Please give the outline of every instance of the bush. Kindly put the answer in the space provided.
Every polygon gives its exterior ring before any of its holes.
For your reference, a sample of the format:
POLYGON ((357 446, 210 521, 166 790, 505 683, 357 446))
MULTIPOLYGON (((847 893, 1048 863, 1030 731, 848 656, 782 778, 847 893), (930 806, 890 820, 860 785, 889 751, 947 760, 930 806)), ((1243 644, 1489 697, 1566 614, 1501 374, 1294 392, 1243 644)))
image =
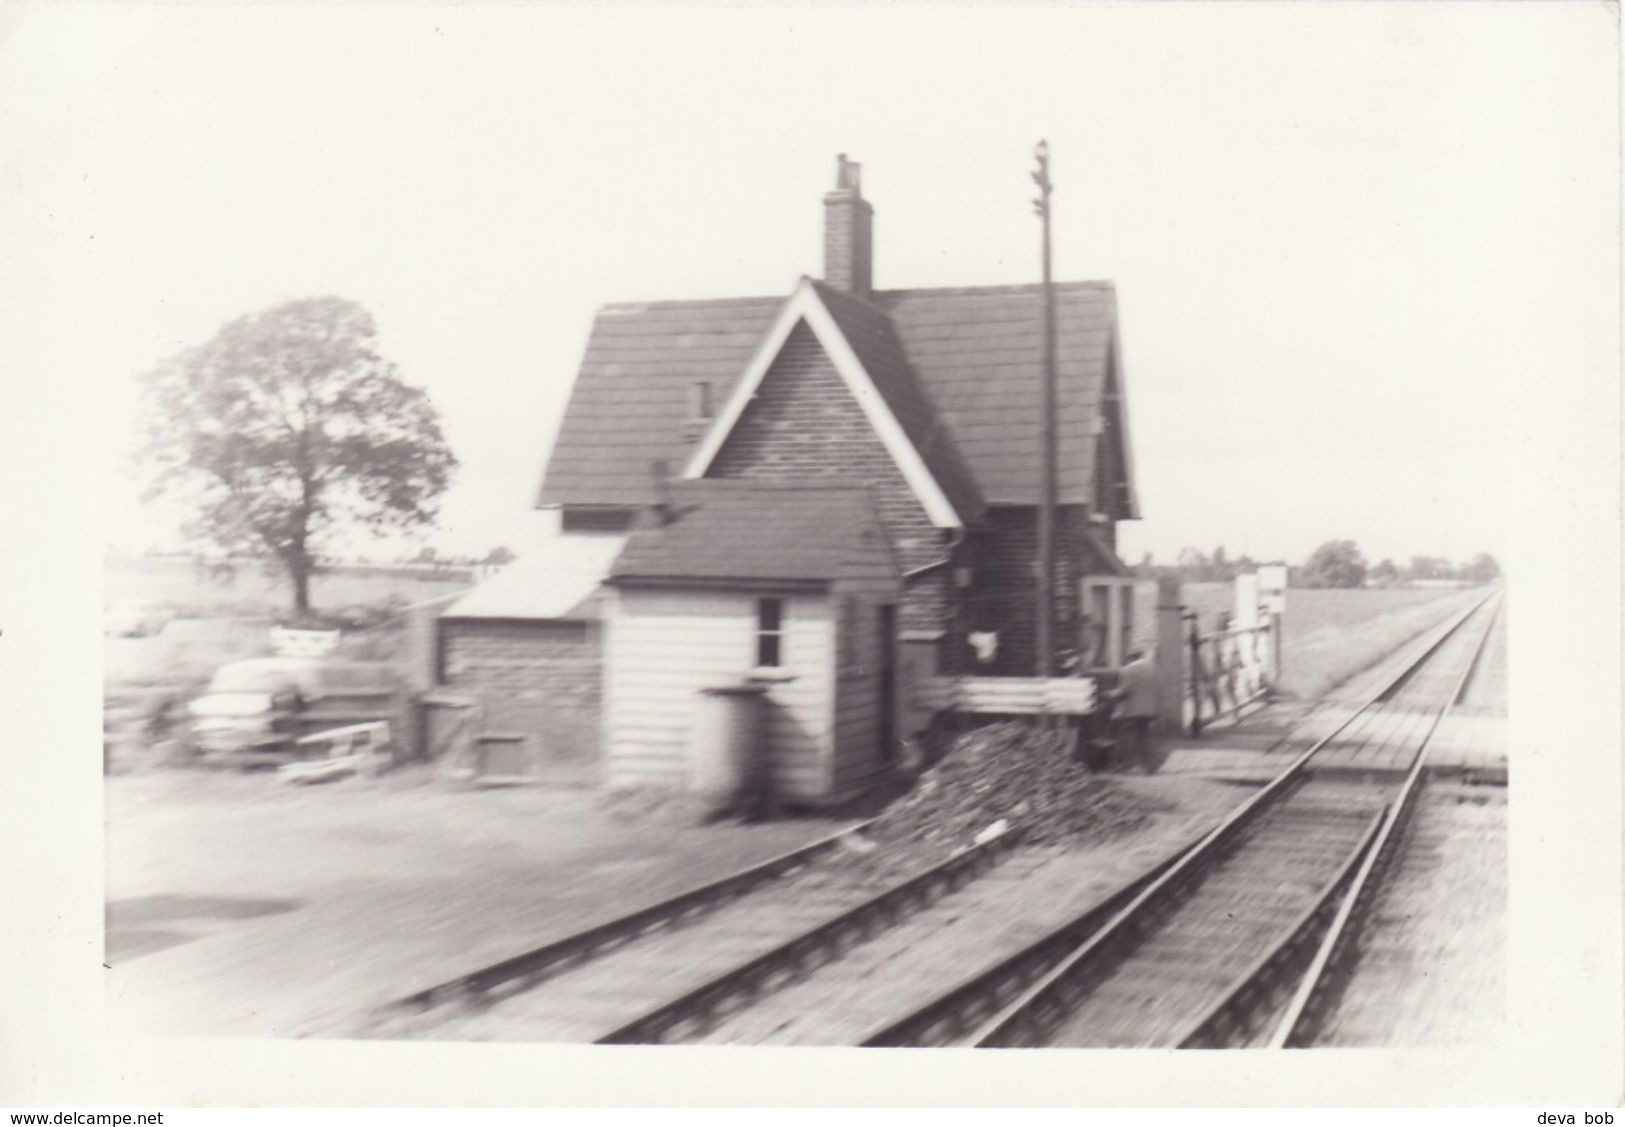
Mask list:
POLYGON ((322 610, 313 610, 297 615, 284 616, 277 624, 287 629, 365 631, 398 623, 410 600, 398 592, 392 592, 379 599, 322 610))
POLYGON ((1305 579, 1309 587, 1358 588, 1364 584, 1368 568, 1365 559, 1353 540, 1327 541, 1317 549, 1304 567, 1305 579))

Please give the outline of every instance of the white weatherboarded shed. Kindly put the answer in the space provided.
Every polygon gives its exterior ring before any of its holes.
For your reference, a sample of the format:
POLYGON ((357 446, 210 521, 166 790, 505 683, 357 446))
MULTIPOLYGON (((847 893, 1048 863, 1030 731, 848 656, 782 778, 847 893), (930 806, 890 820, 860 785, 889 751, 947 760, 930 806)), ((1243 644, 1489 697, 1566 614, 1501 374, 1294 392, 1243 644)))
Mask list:
POLYGON ((696 702, 703 690, 750 681, 766 687, 762 745, 776 797, 791 803, 822 804, 844 800, 878 781, 891 767, 897 734, 896 607, 903 585, 867 489, 855 484, 789 484, 702 480, 671 483, 668 501, 650 512, 611 569, 605 621, 604 775, 608 785, 684 787, 692 775, 689 759, 696 702))

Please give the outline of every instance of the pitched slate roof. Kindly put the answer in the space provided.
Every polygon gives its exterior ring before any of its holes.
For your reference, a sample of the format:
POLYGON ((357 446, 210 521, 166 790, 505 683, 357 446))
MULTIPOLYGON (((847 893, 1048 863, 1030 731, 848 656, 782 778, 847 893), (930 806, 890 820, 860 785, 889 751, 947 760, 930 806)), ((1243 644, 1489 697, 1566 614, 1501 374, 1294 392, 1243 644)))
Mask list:
MULTIPOLYGON (((1042 293, 1038 285, 878 291, 866 301, 815 282, 822 299, 942 488, 965 518, 987 504, 1035 504, 1039 493, 1038 405, 1042 352, 1042 293)), ((780 297, 609 305, 598 314, 537 504, 640 505, 651 500, 650 460, 681 466, 701 435, 687 420, 689 387, 698 380, 710 382, 713 403, 727 400, 786 299, 780 297)), ((1115 294, 1109 282, 1057 284, 1058 434, 1059 501, 1086 503, 1093 498, 1094 431, 1116 326, 1115 294)))
POLYGON ((784 484, 739 480, 702 479, 670 482, 669 524, 636 529, 611 568, 608 581, 667 580, 827 581, 851 575, 898 575, 896 563, 867 488, 859 484, 834 482, 784 484))
POLYGON ((651 500, 650 461, 665 460, 674 471, 681 467, 700 431, 688 425, 690 387, 697 381, 710 381, 713 404, 723 401, 737 382, 784 301, 782 297, 607 305, 597 315, 548 466, 538 504, 642 505, 651 500))
MULTIPOLYGON (((948 289, 894 290, 876 294, 876 304, 886 310, 906 351, 989 503, 1036 504, 1040 488, 1039 414, 1043 348, 1043 299, 1040 285, 948 289)), ((1094 420, 1100 408, 1116 317, 1115 293, 1109 282, 1058 283, 1057 287, 1057 436, 1058 498, 1062 504, 1092 501, 1094 420)))
POLYGON ((959 517, 969 523, 980 519, 984 504, 980 489, 958 450, 953 437, 917 377, 891 318, 879 307, 816 280, 812 284, 878 390, 959 517))

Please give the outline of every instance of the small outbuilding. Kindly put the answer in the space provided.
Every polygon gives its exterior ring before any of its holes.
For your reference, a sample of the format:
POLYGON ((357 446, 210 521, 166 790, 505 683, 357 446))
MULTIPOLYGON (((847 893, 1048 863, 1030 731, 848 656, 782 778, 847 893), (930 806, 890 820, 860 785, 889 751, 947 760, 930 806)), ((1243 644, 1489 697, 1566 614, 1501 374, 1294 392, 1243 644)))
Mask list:
POLYGON ((897 628, 902 576, 870 490, 861 484, 829 480, 797 483, 706 479, 671 482, 640 518, 609 573, 604 608, 604 775, 609 786, 686 787, 706 766, 694 760, 721 750, 696 746, 691 734, 703 692, 748 683, 762 686, 765 711, 758 748, 776 799, 793 804, 821 805, 858 794, 891 768, 898 744, 897 628))
POLYGON ((482 776, 543 779, 560 782, 593 782, 598 779, 602 665, 600 585, 625 538, 618 537, 555 538, 439 610, 431 625, 432 702, 439 716, 428 737, 444 753, 468 757, 463 766, 482 776))

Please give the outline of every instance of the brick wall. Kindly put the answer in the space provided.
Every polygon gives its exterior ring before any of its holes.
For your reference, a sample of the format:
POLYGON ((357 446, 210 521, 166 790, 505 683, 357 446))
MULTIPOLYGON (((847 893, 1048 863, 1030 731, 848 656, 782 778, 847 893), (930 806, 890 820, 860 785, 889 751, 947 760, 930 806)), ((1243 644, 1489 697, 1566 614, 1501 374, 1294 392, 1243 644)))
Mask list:
POLYGON ((853 190, 841 190, 825 195, 825 280, 831 285, 846 292, 867 294, 872 288, 872 247, 873 207, 853 190))
POLYGON ((447 690, 477 697, 481 707, 480 731, 491 733, 527 734, 536 753, 536 773, 564 772, 585 780, 595 771, 599 756, 602 667, 600 638, 595 624, 578 622, 441 620, 447 690))
MULTIPOLYGON (((1035 668, 1036 641, 1037 509, 1031 506, 998 506, 986 511, 987 531, 977 536, 974 544, 977 560, 974 585, 966 597, 967 630, 996 630, 999 636, 996 660, 990 665, 969 664, 977 671, 988 675, 1031 676, 1035 668)), ((1076 646, 1079 629, 1079 581, 1085 573, 1089 556, 1084 539, 1088 526, 1088 510, 1084 505, 1059 506, 1056 527, 1057 556, 1054 641, 1058 651, 1076 646)))
MULTIPOLYGON (((934 525, 810 329, 803 323, 794 329, 758 391, 713 462, 707 476, 793 482, 829 478, 870 483, 882 523, 890 538, 902 572, 941 560, 946 552, 944 533, 934 525)), ((901 630, 946 630, 953 620, 948 605, 951 575, 937 574, 910 584, 901 604, 899 625, 901 630)))

